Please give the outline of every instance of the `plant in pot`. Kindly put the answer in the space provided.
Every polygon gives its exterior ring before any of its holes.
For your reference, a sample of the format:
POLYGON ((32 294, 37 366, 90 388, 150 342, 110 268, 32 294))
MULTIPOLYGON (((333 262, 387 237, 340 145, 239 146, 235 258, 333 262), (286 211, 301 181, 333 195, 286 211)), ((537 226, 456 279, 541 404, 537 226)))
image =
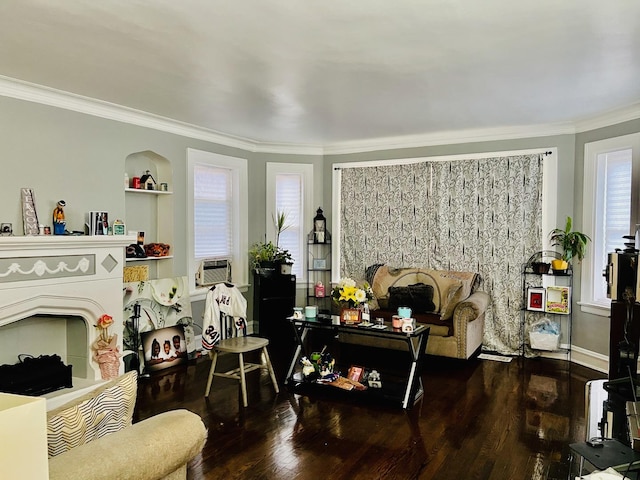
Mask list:
POLYGON ((257 271, 267 269, 273 270, 278 268, 281 273, 290 273, 293 262, 293 257, 289 251, 280 247, 279 242, 281 233, 291 226, 287 223, 287 214, 284 212, 277 212, 273 219, 276 235, 276 242, 268 241, 262 241, 253 244, 249 251, 252 269, 257 271))
POLYGON ((279 244, 281 233, 288 229, 291 225, 287 221, 287 213, 279 210, 273 218, 274 225, 276 232, 276 252, 274 260, 277 264, 280 264, 280 273, 285 274, 291 274, 293 263, 293 257, 289 251, 279 246, 279 244))
POLYGON ((552 270, 556 273, 563 273, 567 271, 570 261, 576 257, 580 262, 583 259, 586 252, 586 247, 590 237, 583 233, 572 230, 572 218, 568 215, 564 230, 558 228, 554 229, 550 233, 550 240, 552 245, 560 246, 562 250, 561 259, 552 260, 552 270))
POLYGON ((251 260, 251 265, 252 269, 256 270, 270 268, 274 268, 277 246, 270 241, 268 242, 264 241, 253 244, 249 251, 249 255, 251 260))
POLYGON ((280 273, 285 274, 291 274, 293 263, 293 258, 291 254, 288 250, 278 247, 274 259, 275 263, 280 265, 280 273))

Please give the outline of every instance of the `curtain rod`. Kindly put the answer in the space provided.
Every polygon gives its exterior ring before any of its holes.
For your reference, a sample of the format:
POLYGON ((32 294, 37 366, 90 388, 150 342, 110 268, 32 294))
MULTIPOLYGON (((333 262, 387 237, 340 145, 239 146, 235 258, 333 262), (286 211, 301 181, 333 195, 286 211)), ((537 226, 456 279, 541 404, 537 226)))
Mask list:
MULTIPOLYGON (((540 155, 544 156, 545 157, 548 155, 552 155, 553 153, 550 149, 549 151, 540 153, 540 155)), ((343 167, 334 166, 333 169, 336 170, 341 170, 342 168, 343 167)), ((535 153, 532 153, 532 155, 535 155, 535 153)), ((360 168, 365 168, 363 167, 357 167, 360 168)), ((398 160, 400 159, 396 159, 394 160, 398 160)), ((353 163, 357 163, 359 162, 355 162, 353 163)), ((356 168, 355 166, 354 168, 356 168)))

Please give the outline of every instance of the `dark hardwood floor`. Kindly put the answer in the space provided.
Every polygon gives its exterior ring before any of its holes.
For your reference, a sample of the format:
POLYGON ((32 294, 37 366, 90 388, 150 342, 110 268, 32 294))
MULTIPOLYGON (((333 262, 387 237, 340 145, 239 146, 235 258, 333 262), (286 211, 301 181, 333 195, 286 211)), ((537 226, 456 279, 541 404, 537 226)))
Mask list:
MULTIPOLYGON (((259 372, 249 373, 249 408, 241 408, 238 382, 215 377, 209 399, 203 396, 210 361, 204 357, 179 370, 169 370, 140 381, 135 421, 167 410, 185 408, 199 414, 208 428, 209 437, 203 452, 189 466, 189 479, 466 479, 566 479, 569 472, 569 442, 585 440, 584 389, 586 380, 606 377, 598 372, 563 361, 544 359, 515 359, 510 363, 482 360, 459 361, 427 356, 422 377, 426 394, 408 411, 388 405, 361 403, 352 398, 308 397, 291 394, 284 387, 276 396, 266 375, 259 372)), ((171 432, 179 438, 181 432, 171 432)))

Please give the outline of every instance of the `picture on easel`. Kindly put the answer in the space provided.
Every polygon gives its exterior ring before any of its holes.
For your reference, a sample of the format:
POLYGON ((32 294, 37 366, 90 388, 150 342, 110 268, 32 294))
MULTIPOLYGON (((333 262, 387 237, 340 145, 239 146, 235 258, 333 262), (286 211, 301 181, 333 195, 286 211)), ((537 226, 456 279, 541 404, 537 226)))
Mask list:
POLYGON ((144 354, 144 359, 145 371, 150 373, 179 365, 183 365, 187 363, 187 354, 184 330, 184 327, 180 325, 162 328, 147 332, 141 333, 142 346, 144 354))

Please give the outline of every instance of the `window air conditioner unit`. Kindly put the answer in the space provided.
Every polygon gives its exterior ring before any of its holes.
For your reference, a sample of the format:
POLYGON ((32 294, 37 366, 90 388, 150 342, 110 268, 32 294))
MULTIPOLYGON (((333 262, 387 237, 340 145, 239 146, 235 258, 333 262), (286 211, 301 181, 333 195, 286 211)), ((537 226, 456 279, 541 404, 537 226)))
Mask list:
POLYGON ((209 286, 224 282, 231 282, 231 261, 228 259, 205 259, 201 261, 196 277, 196 284, 199 286, 209 286))

